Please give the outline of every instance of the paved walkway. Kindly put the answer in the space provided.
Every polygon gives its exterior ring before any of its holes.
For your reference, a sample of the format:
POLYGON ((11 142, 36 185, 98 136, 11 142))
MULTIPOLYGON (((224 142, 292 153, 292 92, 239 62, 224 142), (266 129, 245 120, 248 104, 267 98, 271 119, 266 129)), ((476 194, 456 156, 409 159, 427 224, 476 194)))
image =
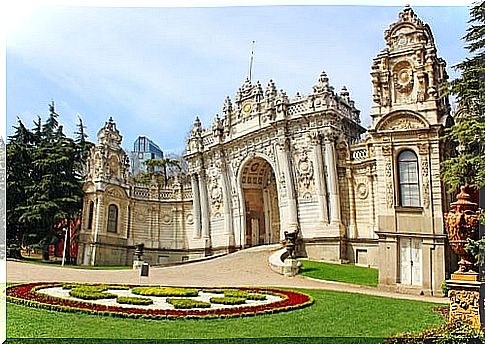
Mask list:
POLYGON ((43 265, 11 261, 7 261, 7 282, 24 282, 43 281, 109 283, 144 284, 160 284, 178 286, 195 286, 199 287, 220 286, 266 286, 320 289, 349 292, 411 300, 416 300, 440 303, 449 303, 447 298, 430 297, 395 293, 382 291, 375 288, 328 281, 322 281, 305 278, 301 276, 287 277, 273 272, 268 265, 268 256, 277 249, 273 246, 270 247, 258 247, 237 252, 232 254, 209 260, 170 267, 151 267, 149 278, 139 278, 139 271, 127 270, 93 270, 43 265))

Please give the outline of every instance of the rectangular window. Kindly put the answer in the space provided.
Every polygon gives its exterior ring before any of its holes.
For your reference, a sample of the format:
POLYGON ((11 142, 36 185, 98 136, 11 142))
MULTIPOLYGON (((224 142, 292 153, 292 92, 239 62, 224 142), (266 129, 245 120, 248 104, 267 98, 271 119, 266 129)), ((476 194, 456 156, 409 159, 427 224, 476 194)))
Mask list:
POLYGON ((108 218, 107 231, 109 232, 116 233, 117 231, 118 210, 117 206, 113 204, 111 204, 108 209, 108 218))

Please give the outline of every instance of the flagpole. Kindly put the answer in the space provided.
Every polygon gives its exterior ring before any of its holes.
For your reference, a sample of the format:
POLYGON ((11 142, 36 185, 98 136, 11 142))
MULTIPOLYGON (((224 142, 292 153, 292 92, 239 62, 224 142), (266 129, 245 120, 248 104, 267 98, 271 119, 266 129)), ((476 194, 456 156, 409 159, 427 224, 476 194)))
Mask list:
POLYGON ((250 61, 249 76, 249 80, 251 83, 252 79, 252 71, 254 55, 254 50, 255 42, 253 39, 252 44, 252 48, 250 61))

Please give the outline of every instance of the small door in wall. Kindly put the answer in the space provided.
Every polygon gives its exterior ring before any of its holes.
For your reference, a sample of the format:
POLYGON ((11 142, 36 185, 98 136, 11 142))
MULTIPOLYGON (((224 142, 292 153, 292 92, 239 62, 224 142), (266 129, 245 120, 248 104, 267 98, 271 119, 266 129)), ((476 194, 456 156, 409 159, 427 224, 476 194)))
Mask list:
POLYGON ((415 238, 400 238, 400 282, 401 284, 422 286, 422 240, 415 238))

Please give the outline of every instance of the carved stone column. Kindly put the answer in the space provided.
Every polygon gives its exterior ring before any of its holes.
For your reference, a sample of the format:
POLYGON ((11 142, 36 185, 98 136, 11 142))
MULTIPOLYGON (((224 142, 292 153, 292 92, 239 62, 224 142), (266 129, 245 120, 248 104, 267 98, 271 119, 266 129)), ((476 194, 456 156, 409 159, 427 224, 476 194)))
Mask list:
POLYGON ((225 233, 228 238, 228 245, 230 248, 235 246, 235 242, 233 222, 232 202, 231 195, 230 184, 229 179, 227 175, 227 170, 228 166, 226 165, 225 161, 221 160, 220 165, 223 198, 224 210, 225 233))
POLYGON ((210 225, 209 204, 207 186, 205 172, 200 170, 199 175, 199 187, 201 206, 201 216, 202 236, 206 241, 206 247, 210 245, 210 225))
POLYGON ((197 174, 191 174, 191 182, 193 197, 193 217, 194 223, 193 234, 193 238, 201 238, 201 208, 199 188, 199 184, 197 174))
POLYGON ((289 232, 293 232, 299 229, 298 223, 297 206, 296 200, 295 185, 293 181, 293 175, 290 167, 289 144, 289 139, 285 137, 280 139, 278 143, 278 152, 279 158, 281 165, 282 170, 284 174, 288 210, 287 222, 285 230, 289 232))
POLYGON ((99 194, 96 201, 97 202, 96 207, 96 222, 94 227, 93 240, 91 254, 91 258, 90 265, 94 266, 96 262, 96 247, 98 239, 99 234, 102 229, 102 221, 104 210, 104 196, 103 194, 99 194))
POLYGON ((336 152, 335 148, 334 135, 330 132, 326 132, 324 137, 325 147, 325 162, 327 167, 328 175, 328 184, 330 203, 330 223, 339 225, 341 222, 340 201, 338 185, 338 179, 336 159, 336 152))
POLYGON ((314 132, 310 134, 310 142, 312 146, 313 159, 315 166, 315 183, 317 192, 318 208, 318 212, 319 216, 318 221, 321 226, 327 225, 329 222, 328 209, 326 197, 327 192, 326 188, 324 168, 321 141, 321 137, 318 132, 314 132))
POLYGON ((346 172, 346 176, 348 184, 350 200, 349 205, 350 218, 349 219, 349 229, 348 231, 351 237, 356 238, 358 238, 358 234, 356 216, 355 194, 354 185, 354 179, 351 168, 347 168, 346 172))

